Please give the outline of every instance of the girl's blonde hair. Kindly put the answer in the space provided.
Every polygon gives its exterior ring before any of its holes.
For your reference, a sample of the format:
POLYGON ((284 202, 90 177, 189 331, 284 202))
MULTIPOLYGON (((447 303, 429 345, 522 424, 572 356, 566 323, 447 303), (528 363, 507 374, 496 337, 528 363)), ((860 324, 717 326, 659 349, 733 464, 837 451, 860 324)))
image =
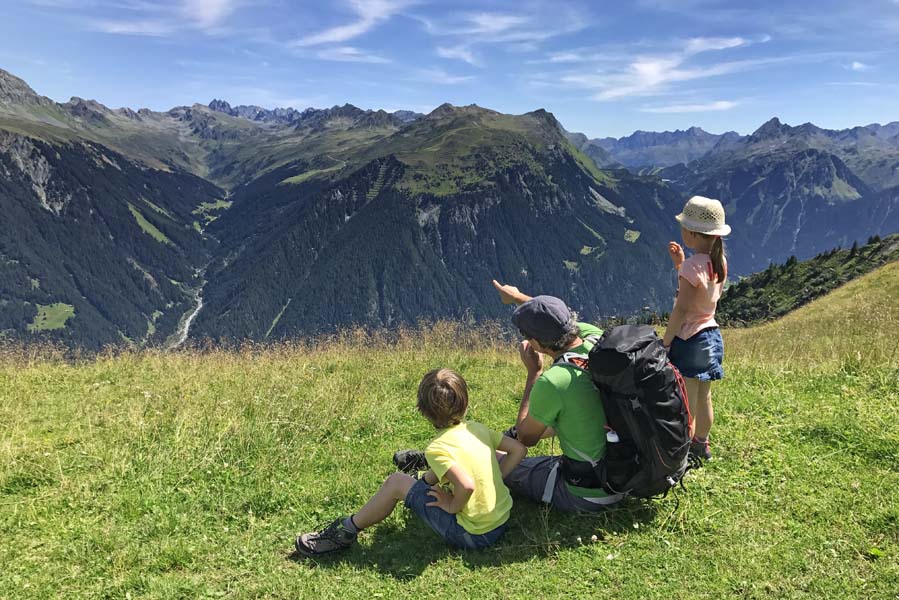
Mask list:
POLYGON ((707 239, 714 238, 711 249, 709 253, 711 260, 712 266, 718 282, 723 282, 727 276, 727 269, 725 261, 725 255, 724 242, 721 236, 705 234, 698 232, 693 233, 707 239))

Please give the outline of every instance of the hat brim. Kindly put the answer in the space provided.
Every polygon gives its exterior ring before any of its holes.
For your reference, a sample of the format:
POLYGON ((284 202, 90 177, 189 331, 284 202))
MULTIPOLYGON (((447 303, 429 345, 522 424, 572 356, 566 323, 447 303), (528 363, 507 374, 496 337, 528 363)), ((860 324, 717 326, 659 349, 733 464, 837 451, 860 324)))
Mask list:
POLYGON ((690 220, 682 213, 675 217, 678 222, 687 230, 707 235, 728 236, 731 232, 731 227, 725 224, 719 225, 699 222, 690 220))

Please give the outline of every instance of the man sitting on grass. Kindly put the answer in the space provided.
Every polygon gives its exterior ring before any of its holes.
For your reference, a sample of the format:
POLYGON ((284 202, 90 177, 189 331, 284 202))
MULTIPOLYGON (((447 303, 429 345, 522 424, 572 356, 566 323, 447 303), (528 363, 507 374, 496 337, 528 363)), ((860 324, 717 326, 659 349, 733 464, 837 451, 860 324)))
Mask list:
POLYGON ((621 500, 621 495, 609 495, 601 488, 590 461, 600 462, 606 454, 605 412, 589 373, 570 366, 555 365, 544 371, 541 356, 546 355, 554 360, 566 353, 588 354, 594 343, 587 336, 601 336, 603 331, 591 325, 577 322, 563 301, 551 296, 528 297, 512 285, 503 285, 494 280, 494 284, 504 304, 519 304, 511 319, 525 339, 519 346, 520 357, 527 371, 525 386, 515 426, 508 432, 528 447, 536 445, 543 437, 558 436, 563 456, 542 456, 525 459, 510 475, 507 482, 513 493, 550 504, 555 509, 570 512, 595 512, 621 500))
POLYGON ((461 376, 449 369, 437 369, 426 374, 418 387, 418 410, 438 431, 437 436, 426 447, 425 456, 431 468, 418 480, 410 474, 398 472, 389 476, 375 495, 354 515, 337 519, 322 531, 297 536, 295 544, 297 552, 305 556, 318 556, 350 547, 360 531, 385 519, 400 500, 451 545, 459 548, 480 549, 495 543, 504 533, 512 504, 510 493, 503 480, 522 460, 527 451, 522 444, 473 421, 464 421, 468 406, 467 384, 461 376), (501 467, 496 458, 496 450, 506 453, 501 467))

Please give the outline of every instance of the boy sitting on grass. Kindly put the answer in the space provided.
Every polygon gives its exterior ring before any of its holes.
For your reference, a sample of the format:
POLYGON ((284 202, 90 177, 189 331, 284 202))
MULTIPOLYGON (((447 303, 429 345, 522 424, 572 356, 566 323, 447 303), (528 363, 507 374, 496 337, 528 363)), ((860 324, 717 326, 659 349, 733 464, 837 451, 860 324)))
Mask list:
POLYGON ((402 472, 393 473, 386 479, 377 493, 354 515, 338 518, 322 531, 297 536, 295 544, 298 554, 313 557, 348 548, 356 541, 359 531, 384 520, 401 500, 451 546, 466 549, 482 549, 494 543, 504 534, 512 505, 512 499, 503 479, 522 461, 527 451, 524 445, 476 422, 464 420, 468 405, 467 384, 460 375, 449 369, 437 369, 426 374, 419 385, 417 409, 439 431, 424 451, 427 461, 432 468, 419 479, 402 472), (496 450, 506 453, 501 465, 497 462, 496 450), (437 484, 449 485, 449 491, 437 484))

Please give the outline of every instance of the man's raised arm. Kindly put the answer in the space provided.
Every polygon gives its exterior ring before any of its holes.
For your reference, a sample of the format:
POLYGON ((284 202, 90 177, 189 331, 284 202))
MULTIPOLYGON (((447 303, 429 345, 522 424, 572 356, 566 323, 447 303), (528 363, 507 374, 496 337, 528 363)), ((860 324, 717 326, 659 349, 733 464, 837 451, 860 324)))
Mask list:
POLYGON ((519 291, 518 287, 506 284, 501 284, 495 279, 491 281, 500 295, 500 298, 503 304, 521 304, 531 299, 531 297, 519 291))

